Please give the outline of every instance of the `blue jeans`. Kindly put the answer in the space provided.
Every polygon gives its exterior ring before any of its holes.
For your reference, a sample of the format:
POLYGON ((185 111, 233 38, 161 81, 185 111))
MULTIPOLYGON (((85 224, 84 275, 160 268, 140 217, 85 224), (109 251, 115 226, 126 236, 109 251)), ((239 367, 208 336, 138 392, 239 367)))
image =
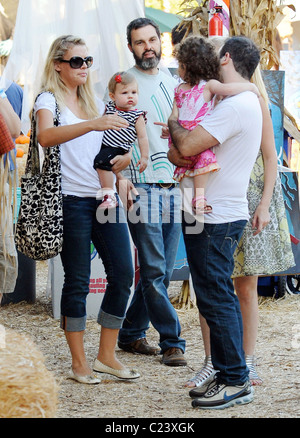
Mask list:
POLYGON ((149 320, 159 333, 160 337, 160 346, 162 353, 171 347, 177 347, 185 351, 185 341, 180 337, 181 329, 177 314, 169 300, 167 290, 174 267, 181 230, 180 203, 180 192, 178 188, 160 188, 158 184, 136 184, 140 199, 135 205, 135 212, 128 214, 128 221, 131 234, 134 243, 137 248, 140 268, 140 279, 125 318, 122 328, 119 333, 119 340, 123 343, 130 343, 146 336, 146 331, 149 327, 149 320))
POLYGON ((185 229, 186 224, 191 229, 190 223, 186 215, 183 219, 183 229, 188 261, 192 278, 199 311, 206 320, 210 328, 210 337, 212 360, 215 369, 219 370, 218 377, 222 382, 232 385, 243 384, 248 378, 248 369, 245 362, 243 347, 243 335, 242 318, 238 299, 234 292, 233 283, 231 277, 234 265, 233 255, 247 221, 243 220, 221 224, 204 224, 203 232, 194 234, 186 234, 185 229))
POLYGON ((100 224, 96 219, 96 210, 99 203, 95 198, 85 198, 73 196, 63 196, 64 237, 61 258, 65 274, 61 302, 61 327, 68 331, 81 331, 85 329, 86 317, 86 298, 89 292, 89 286, 91 259, 91 241, 92 241, 104 265, 107 278, 107 286, 98 316, 98 323, 108 328, 117 329, 121 327, 125 315, 134 275, 128 228, 123 209, 117 208, 119 220, 100 224))

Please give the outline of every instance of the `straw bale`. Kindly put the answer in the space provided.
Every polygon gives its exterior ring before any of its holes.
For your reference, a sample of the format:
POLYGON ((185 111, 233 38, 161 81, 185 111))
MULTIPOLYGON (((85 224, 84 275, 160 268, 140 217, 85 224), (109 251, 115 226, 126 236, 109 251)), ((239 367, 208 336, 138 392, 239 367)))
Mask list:
POLYGON ((0 346, 0 418, 52 418, 56 415, 57 404, 58 386, 51 372, 46 369, 43 355, 31 339, 23 335, 12 330, 5 330, 2 325, 2 342, 0 346))

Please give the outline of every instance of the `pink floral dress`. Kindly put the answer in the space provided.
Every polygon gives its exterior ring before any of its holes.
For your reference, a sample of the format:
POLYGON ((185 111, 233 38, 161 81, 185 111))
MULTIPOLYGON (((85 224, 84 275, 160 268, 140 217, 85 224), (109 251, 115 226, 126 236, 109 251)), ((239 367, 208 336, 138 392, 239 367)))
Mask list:
MULTIPOLYGON (((214 107, 215 100, 214 98, 209 102, 205 102, 203 95, 203 91, 207 81, 200 81, 200 83, 196 85, 189 90, 184 90, 180 89, 180 86, 175 89, 175 99, 179 112, 178 122, 185 128, 192 131, 202 121, 204 117, 212 111, 214 107)), ((184 167, 178 167, 176 168, 173 176, 174 180, 179 181, 185 176, 193 177, 193 176, 219 170, 220 168, 217 162, 215 154, 209 149, 197 155, 190 157, 185 157, 192 161, 191 165, 184 167)))

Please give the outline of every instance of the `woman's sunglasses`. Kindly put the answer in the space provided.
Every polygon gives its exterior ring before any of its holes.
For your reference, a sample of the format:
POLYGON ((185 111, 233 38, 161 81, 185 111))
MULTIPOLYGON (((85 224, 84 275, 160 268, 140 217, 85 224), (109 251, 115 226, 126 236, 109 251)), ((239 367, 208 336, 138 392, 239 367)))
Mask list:
POLYGON ((85 57, 87 58, 82 58, 77 56, 73 56, 70 60, 63 60, 65 59, 59 60, 62 62, 69 63, 71 68, 76 69, 77 69, 81 68, 84 63, 86 63, 88 69, 89 68, 93 65, 93 57, 91 56, 85 57))

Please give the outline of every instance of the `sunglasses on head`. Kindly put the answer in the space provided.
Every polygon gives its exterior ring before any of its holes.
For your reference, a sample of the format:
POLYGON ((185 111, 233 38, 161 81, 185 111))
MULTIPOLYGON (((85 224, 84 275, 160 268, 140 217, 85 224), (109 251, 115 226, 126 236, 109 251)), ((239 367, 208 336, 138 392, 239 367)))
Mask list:
POLYGON ((78 56, 73 56, 75 57, 70 58, 70 60, 66 60, 62 59, 61 62, 69 63, 71 68, 76 69, 77 69, 81 68, 84 63, 86 63, 88 69, 89 68, 92 66, 93 62, 93 57, 91 56, 85 57, 87 58, 82 58, 78 56))

